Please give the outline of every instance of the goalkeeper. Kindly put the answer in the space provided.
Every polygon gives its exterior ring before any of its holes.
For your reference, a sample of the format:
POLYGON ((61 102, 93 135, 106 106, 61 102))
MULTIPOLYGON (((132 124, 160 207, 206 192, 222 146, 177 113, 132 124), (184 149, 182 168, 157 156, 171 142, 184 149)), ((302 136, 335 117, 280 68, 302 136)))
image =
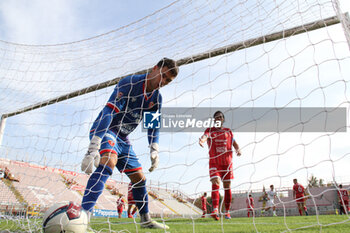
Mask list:
MULTIPOLYGON (((130 179, 133 185, 133 196, 139 211, 141 222, 141 227, 148 228, 168 229, 167 225, 158 223, 150 218, 148 206, 148 194, 146 188, 146 180, 140 163, 128 139, 128 135, 136 128, 143 117, 143 112, 148 111, 160 111, 162 102, 162 97, 159 91, 160 88, 170 83, 178 75, 178 68, 174 60, 163 58, 152 69, 149 73, 138 75, 133 75, 123 78, 116 86, 106 105, 99 114, 92 126, 90 133, 90 144, 81 165, 81 170, 88 174, 92 174, 89 179, 85 190, 82 202, 82 207, 88 211, 92 211, 105 186, 105 183, 112 174, 115 167, 121 172, 124 172, 130 179), (94 166, 97 167, 94 172, 94 166)), ((158 154, 159 148, 158 144, 159 140, 159 133, 158 129, 148 129, 148 140, 150 148, 151 165, 150 172, 157 168, 159 161, 158 154)))

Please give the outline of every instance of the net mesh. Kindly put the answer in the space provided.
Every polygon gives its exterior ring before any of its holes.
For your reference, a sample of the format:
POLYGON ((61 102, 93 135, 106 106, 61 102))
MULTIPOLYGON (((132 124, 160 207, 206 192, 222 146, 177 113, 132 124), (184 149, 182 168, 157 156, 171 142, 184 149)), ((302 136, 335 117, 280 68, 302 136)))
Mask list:
MULTIPOLYGON (((182 66, 179 75, 172 83, 161 90, 163 97, 163 107, 208 107, 218 111, 222 108, 258 107, 349 107, 349 42, 341 24, 334 25, 288 37, 282 36, 288 29, 317 21, 325 25, 325 19, 335 16, 345 20, 334 1, 219 1, 175 1, 168 6, 138 21, 99 36, 71 43, 52 45, 26 45, 0 41, 0 113, 5 115, 41 103, 43 107, 2 119, 1 165, 3 169, 7 167, 20 182, 0 182, 7 194, 1 199, 2 213, 19 222, 22 229, 27 229, 30 219, 20 220, 14 212, 5 209, 26 209, 22 215, 28 214, 28 206, 41 205, 43 210, 61 199, 80 200, 87 177, 80 173, 80 164, 89 143, 88 136, 91 125, 113 91, 114 85, 99 90, 98 84, 152 67, 163 57, 179 60, 234 44, 243 44, 234 51, 182 66), (283 34, 279 40, 252 46, 244 42, 279 32, 283 34), (66 95, 77 90, 83 90, 79 96, 55 101, 57 97, 66 95), (89 92, 84 89, 96 84, 96 91, 89 92), (47 105, 46 100, 52 100, 53 104, 47 105)), ((305 187, 311 175, 322 180, 327 187, 310 191, 311 198, 307 202, 312 214, 334 213, 337 206, 335 183, 348 183, 347 165, 350 161, 347 132, 304 132, 294 133, 272 132, 233 132, 242 150, 242 156, 233 158, 235 178, 230 185, 235 198, 231 208, 231 216, 246 216, 246 194, 253 192, 257 209, 262 209, 262 202, 257 201, 262 194, 262 187, 274 184, 278 192, 276 199, 278 216, 298 215, 291 191, 293 177, 297 178, 305 187)), ((211 192, 208 163, 208 148, 198 147, 198 139, 203 133, 161 133, 160 167, 152 173, 146 173, 149 189, 153 194, 151 211, 156 216, 165 219, 182 216, 194 226, 193 219, 200 218, 201 210, 198 201, 203 192, 211 192), (190 206, 188 212, 182 212, 184 204, 190 206)), ((110 209, 109 205, 114 207, 113 187, 117 187, 119 193, 125 192, 128 180, 124 174, 115 172, 103 198, 97 205, 99 209, 110 209)), ((150 167, 147 137, 138 127, 130 138, 144 168, 150 167)), ((104 229, 118 228, 118 224, 105 220, 96 220, 92 230, 104 229)), ((0 227, 5 230, 19 225, 14 224, 0 227)), ((281 231, 291 229, 286 225, 281 224, 281 231)), ((323 224, 313 222, 305 227, 323 224)), ((36 230, 41 228, 38 217, 36 230)), ((219 192, 223 195, 222 185, 219 192)), ((221 221, 222 231, 225 224, 221 221)))

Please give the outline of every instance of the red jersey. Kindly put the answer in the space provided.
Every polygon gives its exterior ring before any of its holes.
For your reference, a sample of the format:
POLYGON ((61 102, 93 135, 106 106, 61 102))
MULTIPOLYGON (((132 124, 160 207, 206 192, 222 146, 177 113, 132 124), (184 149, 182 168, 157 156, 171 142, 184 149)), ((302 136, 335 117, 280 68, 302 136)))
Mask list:
POLYGON ((349 199, 349 195, 347 190, 345 189, 340 189, 338 192, 338 196, 340 201, 348 201, 349 199))
POLYGON ((254 208, 254 201, 253 197, 248 198, 246 200, 247 208, 254 208))
POLYGON ((123 208, 125 204, 125 202, 123 198, 119 198, 117 201, 117 208, 119 209, 123 209, 123 208))
POLYGON ((304 197, 304 190, 305 190, 303 186, 301 184, 297 183, 298 184, 294 184, 293 189, 295 193, 296 198, 303 197, 304 197))
POLYGON ((221 165, 228 165, 232 163, 232 146, 234 139, 232 131, 228 128, 217 128, 213 127, 211 128, 207 128, 204 134, 205 135, 207 136, 207 142, 209 149, 209 155, 210 159, 209 164, 210 166, 221 165))
POLYGON ((207 198, 203 196, 201 198, 202 209, 205 210, 207 209, 206 202, 207 204, 207 198))

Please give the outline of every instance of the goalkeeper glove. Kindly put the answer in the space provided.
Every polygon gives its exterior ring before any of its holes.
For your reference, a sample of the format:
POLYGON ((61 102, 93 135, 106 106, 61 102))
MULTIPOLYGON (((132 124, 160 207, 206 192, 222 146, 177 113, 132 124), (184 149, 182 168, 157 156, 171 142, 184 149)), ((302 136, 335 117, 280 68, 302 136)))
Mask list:
POLYGON ((100 158, 99 150, 100 148, 102 139, 101 138, 97 136, 93 136, 90 142, 87 153, 86 153, 84 158, 82 161, 81 166, 81 170, 85 172, 87 174, 91 174, 93 171, 93 166, 97 167, 99 166, 100 158))
POLYGON ((152 143, 150 146, 150 157, 152 165, 151 166, 149 169, 150 173, 151 172, 158 167, 159 161, 159 157, 158 153, 159 151, 159 147, 158 143, 152 143))

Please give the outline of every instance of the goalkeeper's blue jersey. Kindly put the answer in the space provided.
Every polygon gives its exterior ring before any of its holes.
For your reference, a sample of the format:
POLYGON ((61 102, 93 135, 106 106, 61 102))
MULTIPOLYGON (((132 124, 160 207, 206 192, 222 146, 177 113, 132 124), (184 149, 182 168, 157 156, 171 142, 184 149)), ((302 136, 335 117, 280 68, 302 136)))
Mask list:
MULTIPOLYGON (((146 93, 145 88, 146 74, 134 75, 123 78, 116 86, 106 105, 99 114, 92 127, 91 130, 96 136, 103 137, 107 130, 113 131, 118 137, 127 142, 128 142, 127 136, 135 129, 142 120, 144 111, 160 111, 162 102, 162 97, 158 89, 153 91, 152 93, 146 93)), ((149 143, 156 142, 158 143, 159 139, 159 134, 158 129, 150 129, 148 132, 149 143)))

